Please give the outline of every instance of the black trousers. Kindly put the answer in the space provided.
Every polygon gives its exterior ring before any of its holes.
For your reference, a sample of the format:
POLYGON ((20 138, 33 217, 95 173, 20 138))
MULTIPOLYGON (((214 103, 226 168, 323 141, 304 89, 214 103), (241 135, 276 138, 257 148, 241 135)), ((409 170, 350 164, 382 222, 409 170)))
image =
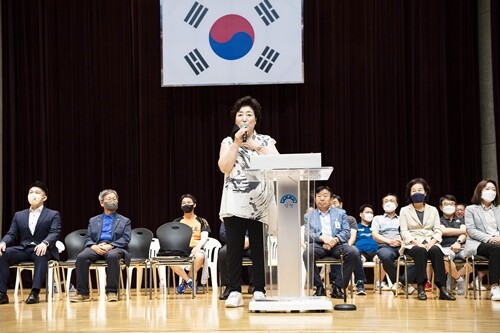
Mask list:
POLYGON ((228 282, 227 287, 231 291, 236 291, 241 292, 242 266, 242 260, 244 253, 244 245, 245 235, 248 228, 248 235, 252 257, 253 279, 255 290, 265 292, 265 278, 264 255, 264 247, 263 224, 259 221, 232 216, 232 217, 223 218, 226 230, 227 244, 227 254, 228 282))
POLYGON ((446 276, 444 264, 444 255, 439 246, 434 245, 427 251, 424 247, 414 246, 410 249, 406 249, 404 253, 412 257, 414 261, 415 265, 415 269, 416 279, 417 284, 424 284, 428 279, 426 272, 426 268, 428 259, 432 260, 431 261, 434 272, 434 280, 435 284, 438 288, 446 285, 446 276))
POLYGON ((77 293, 81 295, 89 295, 89 268, 92 263, 98 260, 105 260, 107 264, 106 283, 106 292, 117 292, 119 287, 120 261, 124 256, 122 249, 116 248, 110 250, 103 256, 99 255, 89 247, 88 247, 78 254, 76 262, 77 293))
POLYGON ((481 243, 477 249, 477 254, 489 258, 489 278, 490 284, 496 284, 500 283, 500 244, 481 243))
POLYGON ((9 278, 9 266, 25 261, 32 261, 34 264, 34 272, 32 284, 32 289, 41 289, 42 286, 47 274, 48 268, 48 260, 52 257, 50 251, 47 251, 44 256, 37 256, 34 251, 34 247, 13 246, 11 247, 7 247, 6 250, 0 258, 0 292, 5 293, 7 290, 7 286, 9 278))
MULTIPOLYGON (((227 246, 225 245, 219 250, 218 257, 218 266, 220 277, 221 282, 221 286, 227 286, 228 284, 228 279, 227 250, 227 246)), ((252 272, 252 266, 248 267, 248 272, 249 284, 253 285, 252 272)), ((245 249, 244 252, 243 256, 251 259, 252 258, 250 249, 245 249)))

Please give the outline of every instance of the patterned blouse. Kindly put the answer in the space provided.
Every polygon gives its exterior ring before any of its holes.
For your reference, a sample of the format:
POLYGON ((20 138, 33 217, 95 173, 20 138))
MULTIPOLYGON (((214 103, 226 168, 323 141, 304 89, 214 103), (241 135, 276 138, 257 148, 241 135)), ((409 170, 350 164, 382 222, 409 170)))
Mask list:
MULTIPOLYGON (((238 153, 235 164, 230 172, 224 175, 224 184, 219 215, 221 220, 225 217, 236 216, 242 218, 256 220, 266 224, 275 223, 271 221, 269 215, 274 215, 276 208, 276 203, 274 197, 274 187, 271 181, 266 182, 262 181, 258 182, 254 181, 249 182, 245 174, 245 170, 249 168, 250 157, 259 154, 255 151, 240 147, 238 153)), ((267 146, 272 143, 276 143, 274 139, 267 135, 258 134, 254 131, 252 139, 257 141, 263 146, 267 146)), ((231 145, 233 141, 232 137, 227 137, 222 141, 221 145, 231 145)))

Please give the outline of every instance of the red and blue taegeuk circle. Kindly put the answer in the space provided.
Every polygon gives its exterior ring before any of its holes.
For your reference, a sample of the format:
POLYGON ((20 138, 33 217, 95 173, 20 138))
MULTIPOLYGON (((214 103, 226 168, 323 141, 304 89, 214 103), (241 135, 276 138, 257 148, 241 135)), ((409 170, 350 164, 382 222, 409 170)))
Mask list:
POLYGON ((228 60, 236 60, 245 56, 251 49, 254 43, 254 30, 250 22, 243 17, 235 14, 231 14, 220 17, 212 26, 209 33, 209 42, 212 49, 219 57, 228 60))

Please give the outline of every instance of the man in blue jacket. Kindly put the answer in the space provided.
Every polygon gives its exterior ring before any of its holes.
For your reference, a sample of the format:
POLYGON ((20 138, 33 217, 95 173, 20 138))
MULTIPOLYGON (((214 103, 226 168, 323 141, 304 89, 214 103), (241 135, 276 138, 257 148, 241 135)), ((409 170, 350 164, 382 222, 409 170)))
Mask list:
POLYGON ((344 294, 342 289, 348 286, 353 270, 358 260, 359 254, 355 248, 347 244, 350 234, 350 228, 346 213, 343 209, 331 207, 332 191, 328 186, 321 186, 315 189, 315 198, 316 208, 304 216, 306 229, 309 221, 309 232, 305 234, 309 243, 307 248, 303 255, 303 259, 311 280, 311 273, 313 273, 312 280, 316 289, 315 296, 326 296, 325 288, 321 280, 318 267, 317 268, 315 260, 330 256, 337 258, 343 253, 343 274, 338 275, 332 285, 331 298, 344 298, 344 294))
POLYGON ((126 265, 130 264, 131 255, 127 248, 131 238, 131 222, 128 218, 117 213, 118 205, 118 195, 116 191, 111 189, 107 189, 100 192, 98 199, 105 212, 90 219, 85 244, 85 249, 77 256, 76 265, 77 289, 77 295, 70 298, 70 302, 86 302, 91 300, 89 294, 89 270, 90 264, 98 260, 105 260, 108 266, 106 278, 106 289, 107 299, 110 303, 118 301, 118 297, 117 293, 119 285, 120 261, 123 259, 126 265))

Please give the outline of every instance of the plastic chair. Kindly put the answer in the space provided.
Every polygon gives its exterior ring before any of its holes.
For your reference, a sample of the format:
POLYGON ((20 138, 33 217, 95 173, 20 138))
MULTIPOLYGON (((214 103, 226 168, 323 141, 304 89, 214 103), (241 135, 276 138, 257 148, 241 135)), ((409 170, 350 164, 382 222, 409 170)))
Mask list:
POLYGON ((65 286, 66 296, 68 296, 71 283, 71 276, 76 264, 76 259, 79 253, 83 251, 85 247, 85 242, 87 231, 87 229, 79 229, 72 232, 65 237, 65 243, 66 249, 68 256, 67 260, 59 263, 59 267, 62 269, 63 276, 63 280, 65 281, 65 286), (64 268, 68 269, 67 270, 67 276, 66 278, 64 268))
MULTIPOLYGON (((168 222, 158 228, 156 234, 160 243, 160 250, 155 257, 152 258, 153 273, 152 273, 155 297, 157 297, 157 283, 156 272, 164 266, 183 265, 191 265, 191 271, 194 272, 194 262, 193 257, 190 256, 190 242, 192 235, 192 230, 188 225, 178 222, 168 222), (157 255, 161 253, 165 255, 157 255)), ((196 274, 193 274, 193 287, 191 291, 192 299, 195 296, 196 274)), ((166 282, 170 277, 170 270, 168 270, 166 282)), ((169 288, 167 286, 167 292, 169 292, 169 288)))
POLYGON ((222 246, 220 242, 216 238, 209 237, 207 242, 206 242, 204 247, 205 257, 205 263, 208 267, 212 283, 212 290, 214 291, 218 289, 218 256, 219 250, 222 246))
POLYGON ((142 283, 142 278, 144 270, 147 272, 149 261, 149 253, 153 237, 153 233, 147 228, 136 228, 131 231, 131 239, 129 245, 129 250, 131 254, 131 262, 127 269, 127 288, 126 288, 129 299, 130 297, 131 280, 133 271, 135 268, 137 272, 136 287, 136 293, 139 295, 142 283))

